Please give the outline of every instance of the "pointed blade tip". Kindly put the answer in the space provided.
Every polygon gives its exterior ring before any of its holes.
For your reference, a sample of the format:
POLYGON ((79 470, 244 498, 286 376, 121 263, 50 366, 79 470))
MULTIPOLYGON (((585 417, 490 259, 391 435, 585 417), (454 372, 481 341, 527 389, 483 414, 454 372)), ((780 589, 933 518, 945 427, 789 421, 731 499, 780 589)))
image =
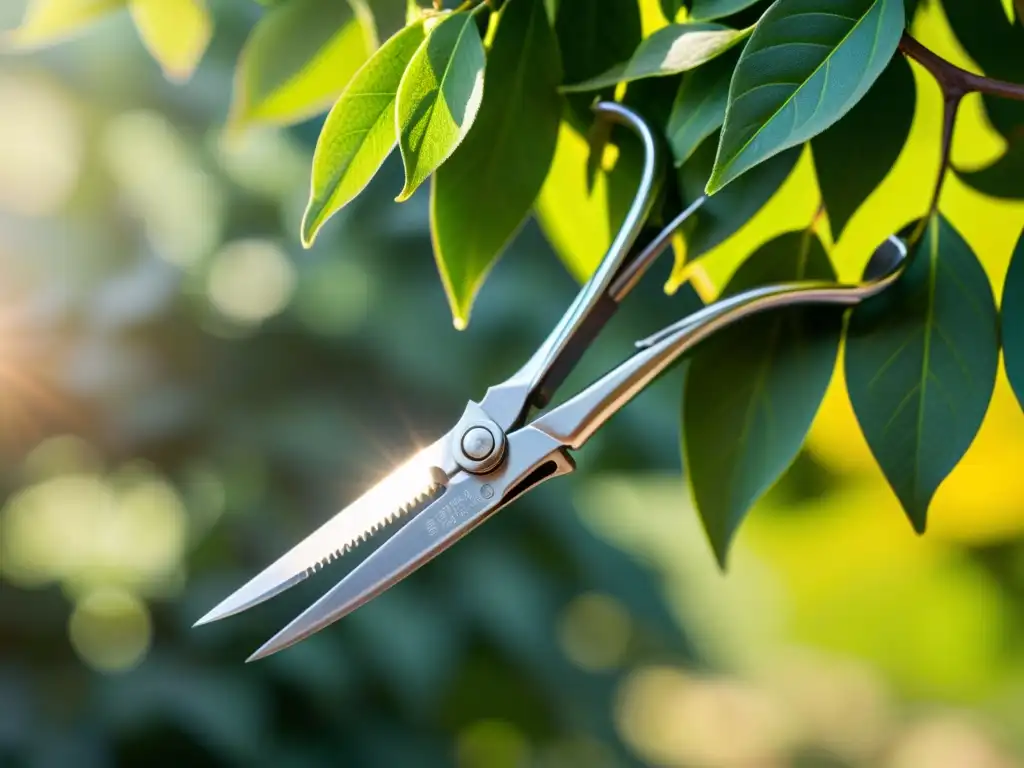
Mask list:
POLYGON ((305 637, 305 635, 293 636, 289 631, 291 624, 279 632, 266 642, 246 659, 246 664, 251 663, 261 660, 277 653, 293 645, 305 637))
POLYGON ((223 601, 205 614, 192 625, 192 629, 202 626, 224 619, 238 612, 239 609, 226 608, 225 606, 228 601, 223 601))

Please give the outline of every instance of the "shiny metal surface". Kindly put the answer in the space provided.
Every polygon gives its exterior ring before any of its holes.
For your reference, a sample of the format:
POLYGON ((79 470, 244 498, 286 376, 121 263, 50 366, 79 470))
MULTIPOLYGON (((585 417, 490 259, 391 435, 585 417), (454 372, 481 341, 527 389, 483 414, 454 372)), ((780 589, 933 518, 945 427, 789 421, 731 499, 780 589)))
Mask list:
POLYGON ((532 425, 548 434, 568 448, 579 449, 614 414, 683 354, 704 339, 721 329, 756 314, 775 309, 803 305, 830 305, 851 306, 878 294, 898 279, 905 269, 907 252, 905 244, 896 237, 890 237, 883 246, 896 249, 900 257, 893 260, 889 271, 874 280, 848 286, 814 281, 785 283, 755 288, 720 301, 638 343, 639 352, 579 394, 534 421, 532 425))
POLYGON ((527 363, 505 382, 489 388, 480 403, 470 401, 456 425, 448 433, 405 463, 198 621, 200 625, 239 612, 286 590, 404 513, 402 527, 346 577, 251 656, 250 661, 275 653, 326 627, 377 596, 431 560, 524 493, 549 479, 572 472, 575 467, 569 451, 581 448, 604 423, 684 353, 715 332, 758 313, 791 306, 814 304, 850 306, 880 293, 905 271, 907 248, 900 238, 891 237, 873 255, 867 280, 854 286, 812 281, 762 286, 718 301, 639 342, 633 356, 568 401, 523 426, 535 395, 554 365, 574 362, 572 355, 560 359, 570 345, 589 340, 609 315, 608 303, 622 300, 669 244, 673 233, 705 202, 703 196, 681 213, 630 262, 626 259, 651 209, 658 158, 657 142, 643 119, 621 105, 605 103, 597 105, 598 116, 632 127, 644 145, 645 161, 641 182, 626 221, 594 276, 585 284, 556 327, 527 363), (440 491, 439 496, 417 512, 415 507, 440 491), (592 327, 580 333, 589 320, 592 327))
POLYGON ((630 127, 641 140, 644 152, 644 164, 637 192, 622 226, 598 268, 578 294, 560 321, 526 364, 504 382, 489 389, 480 404, 495 421, 507 430, 517 424, 524 415, 533 394, 554 363, 604 297, 621 269, 649 214, 654 201, 654 186, 660 155, 658 143, 646 122, 635 113, 618 103, 602 102, 595 107, 598 117, 630 127))
POLYGON ((526 427, 510 436, 506 459, 496 470, 486 475, 462 474, 448 486, 444 494, 419 513, 347 576, 252 655, 248 661, 254 661, 286 648, 338 620, 383 592, 447 549, 484 522, 514 498, 517 485, 539 468, 546 469, 527 487, 532 488, 549 479, 572 471, 574 466, 560 444, 541 431, 526 427))
POLYGON ((444 469, 446 462, 450 463, 447 447, 450 438, 446 436, 419 452, 395 469, 376 485, 333 517, 276 561, 196 622, 197 626, 227 617, 265 601, 304 580, 321 568, 346 553, 430 496, 446 483, 449 475, 444 469))

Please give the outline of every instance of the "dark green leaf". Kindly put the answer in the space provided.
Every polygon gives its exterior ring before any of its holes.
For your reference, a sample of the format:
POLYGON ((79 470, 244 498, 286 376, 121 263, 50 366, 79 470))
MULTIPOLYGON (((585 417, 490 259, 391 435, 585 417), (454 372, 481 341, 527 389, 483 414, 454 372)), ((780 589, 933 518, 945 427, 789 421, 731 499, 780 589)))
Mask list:
POLYGON ((400 84, 396 104, 396 115, 400 147, 405 169, 405 185, 397 200, 404 201, 452 154, 470 130, 478 112, 484 87, 485 54, 474 16, 470 13, 462 12, 449 15, 434 28, 412 58, 400 84))
MULTIPOLYGON (((987 76, 1018 83, 1024 82, 1024 28, 1019 24, 1009 24, 1006 15, 997 0, 944 0, 943 6, 955 35, 971 58, 979 65, 987 76)), ((985 95, 982 101, 994 127, 1006 138, 1012 138, 1024 122, 1024 103, 985 95)))
POLYGON ((488 59, 488 84, 474 129, 448 161, 437 172, 432 189, 431 218, 435 254, 457 327, 466 327, 474 299, 486 275, 528 215, 545 180, 557 142, 562 103, 557 91, 561 76, 558 48, 541 0, 514 0, 503 9, 488 59))
POLYGON ((311 194, 302 225, 302 243, 308 248, 325 222, 362 191, 395 146, 397 139, 395 123, 395 99, 400 81, 410 60, 424 39, 424 29, 421 21, 401 30, 383 45, 357 73, 327 117, 318 140, 313 160, 311 194))
MULTIPOLYGON (((801 149, 794 147, 774 157, 755 168, 718 194, 708 198, 698 212, 690 217, 682 231, 687 245, 687 260, 697 258, 723 242, 751 219, 770 199, 789 176, 799 157, 801 149)), ((681 168, 678 176, 684 203, 690 204, 702 195, 714 161, 717 141, 710 136, 700 146, 691 158, 681 168)))
POLYGON ((376 30, 364 0, 324 3, 320 0, 293 0, 271 8, 257 23, 241 51, 237 65, 230 122, 236 127, 257 123, 288 124, 300 122, 322 113, 334 103, 352 77, 377 46, 376 30))
POLYGON ((1009 139, 1006 152, 992 164, 975 171, 966 171, 955 169, 958 177, 971 187, 984 194, 1003 199, 1024 199, 1024 134, 1009 139))
POLYGON ((845 358, 846 377, 851 402, 869 447, 917 532, 925 531, 928 507, 938 487, 965 454, 984 418, 992 393, 998 365, 998 315, 989 279, 968 244, 945 218, 935 214, 913 250, 912 261, 903 277, 884 293, 856 307, 851 314, 845 358))
POLYGON ((1004 350, 1004 361, 1008 378, 1023 408, 1024 406, 1024 231, 1022 231, 1013 255, 1006 278, 1001 304, 1002 338, 1004 350))
MULTIPOLYGON (((751 507, 773 485, 797 456, 830 382, 838 354, 842 329, 843 310, 835 307, 786 308, 750 318, 704 341, 694 353, 684 387, 682 436, 685 464, 700 516, 720 564, 725 567, 731 540, 751 507)), ((798 231, 784 234, 762 246, 741 266, 725 288, 725 295, 780 281, 808 279, 835 280, 835 272, 816 234, 798 231)))
POLYGON ((783 150, 806 141, 834 124, 858 102, 892 58, 904 27, 903 0, 776 0, 763 16, 744 49, 731 83, 729 102, 714 171, 706 189, 712 195, 752 167, 783 150))
POLYGON ((914 116, 916 92, 912 71, 904 57, 895 56, 862 100, 843 118, 831 128, 813 139, 811 145, 820 188, 830 221, 833 237, 838 240, 848 222, 864 201, 889 173, 906 143, 914 116))
MULTIPOLYGON (((995 0, 945 0, 944 7, 955 34, 967 52, 988 76, 1024 84, 1024 27, 1020 24, 1008 24, 1006 15, 995 0)), ((1008 142, 1004 156, 988 167, 975 171, 967 171, 954 167, 957 174, 966 184, 985 194, 1008 199, 1024 199, 1024 103, 986 95, 982 97, 985 111, 993 126, 1008 142)))
POLYGON ((676 74, 696 68, 722 54, 746 38, 752 32, 751 28, 737 30, 714 23, 694 23, 690 24, 672 24, 657 31, 649 37, 643 40, 628 60, 618 63, 595 77, 562 87, 563 92, 582 92, 600 90, 622 83, 644 78, 676 74))
MULTIPOLYGON (((563 82, 580 82, 600 74, 613 66, 629 59, 642 39, 641 17, 637 0, 560 0, 557 10, 555 27, 563 65, 563 82)), ((579 131, 584 134, 592 121, 592 114, 588 108, 593 98, 608 98, 615 89, 607 89, 595 94, 574 95, 569 97, 571 123, 579 131)))
POLYGON ((670 22, 674 22, 680 11, 683 6, 683 0, 660 0, 660 4, 663 15, 670 22))
POLYGON ((693 0, 690 9, 690 19, 697 21, 703 21, 721 18, 737 13, 761 1, 759 0, 693 0))
POLYGON ((674 102, 667 129, 667 135, 676 166, 681 166, 705 139, 720 128, 724 120, 728 97, 730 80, 738 58, 736 52, 731 52, 685 75, 674 102))

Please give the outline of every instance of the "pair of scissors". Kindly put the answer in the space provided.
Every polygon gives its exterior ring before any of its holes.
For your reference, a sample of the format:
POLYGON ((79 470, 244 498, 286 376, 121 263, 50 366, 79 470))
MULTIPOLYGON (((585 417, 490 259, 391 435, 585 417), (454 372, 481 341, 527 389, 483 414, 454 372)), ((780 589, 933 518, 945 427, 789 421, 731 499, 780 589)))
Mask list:
POLYGON ((398 522, 401 527, 348 575, 247 659, 261 659, 299 642, 370 601, 443 552, 515 500, 547 481, 575 470, 572 452, 581 449, 605 422, 690 349, 716 331, 762 311, 801 304, 834 304, 851 306, 882 291, 903 273, 907 250, 902 240, 892 236, 875 252, 864 281, 856 286, 807 280, 763 286, 717 301, 638 343, 633 355, 575 396, 531 420, 531 409, 545 409, 558 387, 657 256, 667 248, 675 231, 705 202, 700 197, 641 249, 634 248, 653 206, 660 151, 655 135, 639 115, 617 102, 601 102, 594 106, 599 118, 631 128, 643 144, 644 160, 639 188, 622 225, 600 265, 535 354, 508 379, 489 388, 480 402, 470 401, 452 429, 397 468, 198 621, 196 627, 246 610, 297 584, 390 523, 398 522))

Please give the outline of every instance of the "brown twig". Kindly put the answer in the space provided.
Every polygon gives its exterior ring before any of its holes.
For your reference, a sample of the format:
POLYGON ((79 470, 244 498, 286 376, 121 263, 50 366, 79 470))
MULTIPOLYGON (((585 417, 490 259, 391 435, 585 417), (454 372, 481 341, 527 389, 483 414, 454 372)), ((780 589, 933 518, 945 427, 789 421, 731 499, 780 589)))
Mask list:
POLYGON ((961 97, 969 93, 978 92, 1015 100, 1024 101, 1024 84, 1018 84, 977 75, 961 68, 944 59, 905 32, 899 44, 899 49, 908 57, 917 61, 928 70, 938 82, 946 95, 957 94, 961 97))
POLYGON ((904 33, 899 44, 900 51, 906 56, 918 62, 932 75, 939 85, 943 96, 943 119, 940 166, 929 210, 930 215, 936 212, 947 171, 950 165, 953 129, 961 101, 965 95, 976 92, 1011 99, 1024 101, 1024 85, 976 75, 953 64, 927 48, 909 34, 904 33))

